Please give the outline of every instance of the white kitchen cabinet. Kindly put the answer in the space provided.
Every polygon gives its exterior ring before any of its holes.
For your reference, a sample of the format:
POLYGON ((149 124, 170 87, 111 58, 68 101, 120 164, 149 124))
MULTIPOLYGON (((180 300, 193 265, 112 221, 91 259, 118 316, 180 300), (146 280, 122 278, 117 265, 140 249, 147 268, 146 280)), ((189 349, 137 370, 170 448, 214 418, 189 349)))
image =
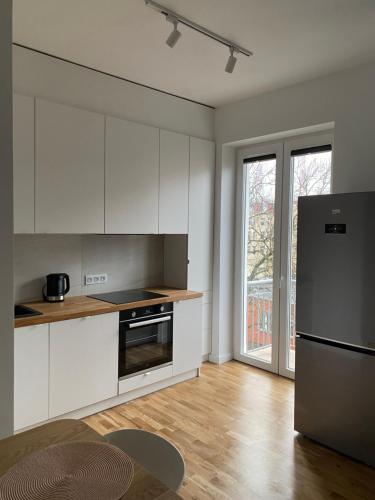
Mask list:
POLYGON ((14 426, 15 430, 30 426, 48 419, 48 388, 49 366, 49 324, 38 325, 18 328, 15 329, 14 338, 14 426))
POLYGON ((133 376, 119 381, 119 387, 118 391, 120 395, 130 391, 139 389, 148 385, 150 385, 172 377, 173 375, 173 369, 171 365, 160 368, 154 369, 142 374, 133 376))
POLYGON ((68 106, 36 99, 36 216, 35 226, 37 233, 104 233, 104 116, 68 106))
POLYGON ((118 333, 119 317, 118 313, 111 313, 58 322, 50 324, 50 376, 49 399, 49 414, 50 418, 99 402, 117 395, 118 385, 118 333))
POLYGON ((164 130, 160 130, 160 181, 159 204, 159 234, 188 234, 188 228, 189 179, 189 137, 185 135, 164 130))
POLYGON ((205 356, 211 352, 212 324, 212 286, 213 264, 213 244, 214 210, 215 168, 215 146, 213 142, 195 138, 190 138, 190 168, 189 191, 189 224, 188 247, 188 289, 204 292, 203 305, 203 321, 202 354, 205 356))
POLYGON ((111 234, 137 234, 158 233, 159 167, 159 130, 156 128, 115 118, 109 117, 106 121, 106 150, 105 185, 106 189, 105 202, 105 232, 111 234))
POLYGON ((13 169, 14 191, 14 233, 34 233, 34 177, 35 173, 34 166, 34 98, 18 94, 14 94, 13 99, 13 169))
POLYGON ((173 333, 173 375, 177 375, 200 367, 202 359, 202 298, 197 298, 176 302, 174 306, 173 333))
POLYGON ((195 138, 190 138, 190 170, 189 193, 189 222, 188 255, 189 262, 188 271, 188 288, 195 291, 207 292, 212 290, 213 256, 214 199, 215 161, 215 146, 212 142, 195 138))

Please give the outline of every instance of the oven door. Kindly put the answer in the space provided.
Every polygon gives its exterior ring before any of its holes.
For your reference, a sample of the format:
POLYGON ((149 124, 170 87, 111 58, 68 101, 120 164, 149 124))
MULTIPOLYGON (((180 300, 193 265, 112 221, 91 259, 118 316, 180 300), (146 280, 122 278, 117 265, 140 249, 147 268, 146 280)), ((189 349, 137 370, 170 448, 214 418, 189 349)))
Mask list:
POLYGON ((158 366, 172 363, 173 326, 173 318, 172 314, 159 315, 161 316, 130 320, 120 321, 119 344, 119 379, 158 366))

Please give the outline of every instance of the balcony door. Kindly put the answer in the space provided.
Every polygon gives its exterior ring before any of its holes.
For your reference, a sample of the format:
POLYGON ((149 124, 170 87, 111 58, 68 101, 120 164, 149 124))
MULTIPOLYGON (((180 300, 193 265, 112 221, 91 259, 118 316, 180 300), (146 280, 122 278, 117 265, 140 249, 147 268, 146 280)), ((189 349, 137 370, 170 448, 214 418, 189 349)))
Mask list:
POLYGON ((296 250, 297 236, 297 201, 299 196, 330 193, 331 187, 332 140, 330 135, 318 135, 281 143, 263 145, 240 150, 238 156, 237 219, 235 325, 235 358, 258 367, 293 378, 294 374, 296 250))

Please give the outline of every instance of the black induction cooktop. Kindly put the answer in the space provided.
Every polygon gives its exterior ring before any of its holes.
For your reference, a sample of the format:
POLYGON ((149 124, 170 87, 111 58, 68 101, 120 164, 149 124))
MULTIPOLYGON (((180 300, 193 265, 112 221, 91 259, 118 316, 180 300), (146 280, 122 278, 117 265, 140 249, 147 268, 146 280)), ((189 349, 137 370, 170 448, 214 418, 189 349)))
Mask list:
POLYGON ((156 293, 143 290, 144 289, 135 289, 131 290, 128 290, 111 292, 91 295, 88 297, 92 298, 117 305, 140 301, 162 297, 166 297, 166 295, 156 293))

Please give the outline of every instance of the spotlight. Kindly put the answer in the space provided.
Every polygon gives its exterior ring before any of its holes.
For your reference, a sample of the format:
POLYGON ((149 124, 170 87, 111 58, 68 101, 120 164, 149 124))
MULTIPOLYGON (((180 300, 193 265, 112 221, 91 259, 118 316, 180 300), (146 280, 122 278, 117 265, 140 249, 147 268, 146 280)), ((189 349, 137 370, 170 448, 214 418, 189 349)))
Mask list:
POLYGON ((234 48, 232 47, 229 48, 230 52, 230 55, 228 59, 227 63, 225 67, 225 71, 228 73, 232 73, 234 69, 237 62, 237 58, 234 55, 234 48))
POLYGON ((172 22, 174 27, 173 31, 171 33, 168 37, 166 41, 166 44, 171 48, 173 48, 181 37, 181 33, 177 28, 178 24, 178 20, 177 19, 170 16, 167 16, 167 21, 172 22))

